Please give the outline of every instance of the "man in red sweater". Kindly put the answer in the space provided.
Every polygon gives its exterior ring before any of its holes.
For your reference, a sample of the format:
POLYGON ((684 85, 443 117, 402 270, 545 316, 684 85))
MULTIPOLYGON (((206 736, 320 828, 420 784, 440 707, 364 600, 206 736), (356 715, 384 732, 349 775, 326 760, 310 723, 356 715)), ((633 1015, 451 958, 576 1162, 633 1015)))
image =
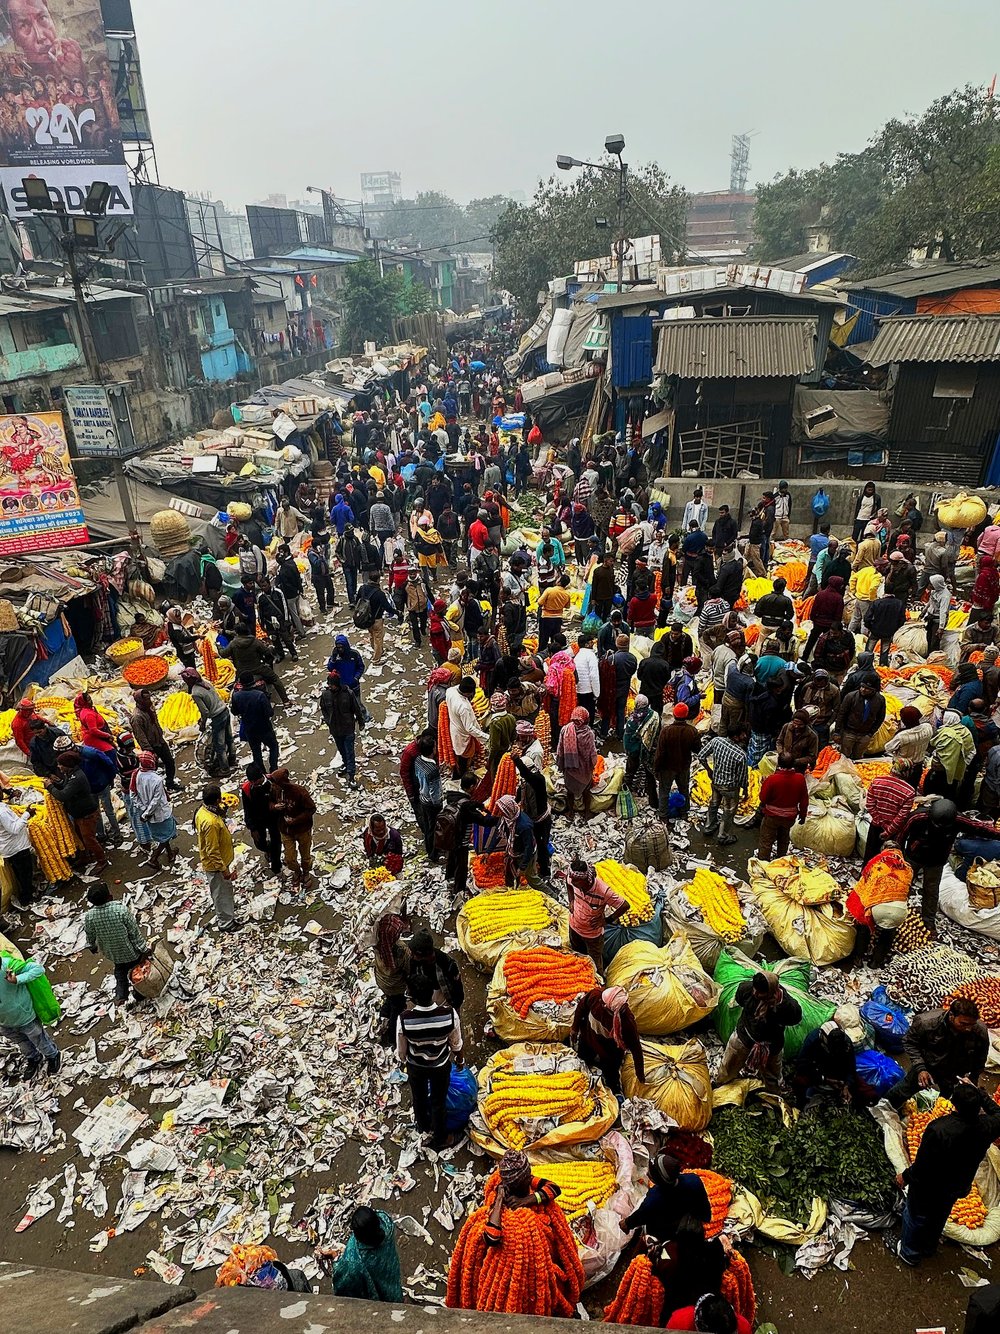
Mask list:
POLYGON ((789 846, 789 834, 797 816, 800 823, 805 821, 808 809, 808 792, 805 776, 794 769, 794 759, 788 755, 780 755, 776 772, 766 778, 761 786, 760 805, 763 813, 757 856, 764 861, 770 861, 773 855, 777 858, 784 856, 789 846))

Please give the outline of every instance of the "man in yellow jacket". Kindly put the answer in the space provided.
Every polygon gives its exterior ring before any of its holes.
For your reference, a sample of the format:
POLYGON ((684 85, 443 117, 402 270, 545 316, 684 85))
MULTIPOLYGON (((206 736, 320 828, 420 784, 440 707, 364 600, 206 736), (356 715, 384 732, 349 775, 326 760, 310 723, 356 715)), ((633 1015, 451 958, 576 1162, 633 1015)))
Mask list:
POLYGON ((235 877, 233 871, 234 849, 232 837, 225 820, 221 802, 221 788, 216 784, 208 784, 202 790, 202 804, 196 814, 194 821, 201 867, 208 877, 210 892, 220 932, 231 933, 239 928, 235 918, 235 903, 232 883, 235 877))

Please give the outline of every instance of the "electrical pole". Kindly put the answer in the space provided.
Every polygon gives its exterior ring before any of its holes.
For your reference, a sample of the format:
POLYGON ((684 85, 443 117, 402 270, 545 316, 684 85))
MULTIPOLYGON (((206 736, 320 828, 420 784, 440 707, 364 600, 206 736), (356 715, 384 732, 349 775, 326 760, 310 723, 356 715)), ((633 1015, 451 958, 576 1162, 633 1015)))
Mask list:
MULTIPOLYGON (((89 312, 76 259, 76 239, 68 216, 63 209, 59 216, 62 243, 73 288, 84 356, 89 374, 95 384, 103 385, 104 379, 90 320, 89 312)), ((112 466, 123 514, 131 537, 139 537, 138 521, 133 507, 121 458, 113 458, 112 466)))

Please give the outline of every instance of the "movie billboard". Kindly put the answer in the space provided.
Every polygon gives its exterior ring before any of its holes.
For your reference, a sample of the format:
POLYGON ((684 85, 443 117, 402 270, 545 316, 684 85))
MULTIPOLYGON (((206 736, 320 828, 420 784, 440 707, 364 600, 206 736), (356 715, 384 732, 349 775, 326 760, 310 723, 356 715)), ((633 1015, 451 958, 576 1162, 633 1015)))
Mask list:
POLYGON ((112 186, 108 215, 132 214, 132 201, 99 0, 0 0, 0 178, 11 217, 29 214, 21 182, 25 176, 41 177, 48 184, 50 195, 61 200, 69 212, 81 212, 90 185, 103 180, 112 186))
POLYGON ((88 542, 88 535, 76 481, 69 455, 62 416, 57 412, 0 416, 0 556, 22 555, 88 542))

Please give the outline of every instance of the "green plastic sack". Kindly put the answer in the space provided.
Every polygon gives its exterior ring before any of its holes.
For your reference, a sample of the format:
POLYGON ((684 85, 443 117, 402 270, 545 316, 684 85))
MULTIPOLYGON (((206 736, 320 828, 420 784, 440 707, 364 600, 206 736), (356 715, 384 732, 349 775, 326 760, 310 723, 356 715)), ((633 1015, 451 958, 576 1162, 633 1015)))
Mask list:
MULTIPOLYGON (((31 998, 36 1017, 43 1025, 51 1025, 61 1017, 61 1008, 45 973, 25 984, 27 990, 31 998)), ((17 975, 30 961, 5 958, 2 962, 5 967, 17 975)))
POLYGON ((634 796, 628 788, 623 786, 617 797, 616 812, 618 818, 628 822, 632 821, 638 812, 634 796))
POLYGON ((724 949, 720 954, 713 977, 722 989, 715 1012, 715 1026, 722 1041, 726 1042, 735 1030, 741 1011, 735 1002, 735 995, 740 983, 750 978, 758 971, 774 972, 779 976, 782 988, 801 1006, 802 1018, 799 1024, 785 1030, 784 1054, 787 1059, 797 1055, 806 1037, 834 1016, 837 1007, 831 1003, 813 998, 808 991, 812 970, 809 961, 786 959, 773 963, 752 961, 742 954, 724 949))

